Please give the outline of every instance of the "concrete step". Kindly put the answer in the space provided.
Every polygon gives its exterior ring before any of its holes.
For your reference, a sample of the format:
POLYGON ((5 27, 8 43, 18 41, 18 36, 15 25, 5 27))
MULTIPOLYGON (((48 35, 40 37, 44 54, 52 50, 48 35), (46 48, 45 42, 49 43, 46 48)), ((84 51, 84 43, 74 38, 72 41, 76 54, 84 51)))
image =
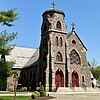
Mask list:
POLYGON ((96 88, 95 86, 95 88, 89 87, 87 87, 87 91, 90 92, 100 92, 100 88, 96 88))
POLYGON ((86 87, 58 87, 57 92, 76 92, 74 91, 79 92, 100 92, 100 89, 98 88, 86 87))
POLYGON ((67 92, 72 91, 74 90, 68 87, 58 87, 57 92, 67 92))
POLYGON ((74 89, 73 90, 78 92, 82 92, 87 90, 86 89, 81 87, 74 87, 74 89))
POLYGON ((58 92, 69 92, 80 91, 84 91, 86 90, 80 87, 59 87, 57 91, 58 92))

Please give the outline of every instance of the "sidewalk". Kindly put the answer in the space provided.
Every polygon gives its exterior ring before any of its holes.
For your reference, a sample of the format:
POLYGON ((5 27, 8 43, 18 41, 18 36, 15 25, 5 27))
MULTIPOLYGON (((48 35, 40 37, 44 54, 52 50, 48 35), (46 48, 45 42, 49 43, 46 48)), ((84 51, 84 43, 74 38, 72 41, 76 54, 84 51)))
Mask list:
POLYGON ((76 91, 74 92, 47 92, 47 94, 100 94, 100 92, 94 92, 96 91, 91 92, 87 91, 88 92, 80 92, 76 91))
MULTIPOLYGON (((66 94, 100 94, 100 92, 48 92, 45 94, 49 95, 47 94, 51 95, 49 96, 53 95, 66 94)), ((32 93, 24 93, 22 94, 16 94, 16 96, 31 96, 32 93)), ((0 96, 14 96, 14 94, 0 94, 0 96)))
MULTIPOLYGON (((32 93, 25 93, 23 94, 16 94, 16 96, 31 96, 32 93)), ((0 94, 0 96, 14 96, 14 94, 0 94)))
POLYGON ((100 92, 55 92, 57 93, 52 92, 48 92, 49 95, 55 98, 51 99, 49 100, 100 100, 100 92))

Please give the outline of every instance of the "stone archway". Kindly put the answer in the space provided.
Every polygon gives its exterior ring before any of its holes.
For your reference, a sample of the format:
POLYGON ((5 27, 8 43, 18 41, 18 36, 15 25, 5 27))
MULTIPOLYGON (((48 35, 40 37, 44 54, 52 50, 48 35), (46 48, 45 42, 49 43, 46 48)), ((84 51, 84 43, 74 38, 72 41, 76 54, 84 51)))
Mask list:
POLYGON ((72 86, 75 87, 79 87, 79 78, 78 73, 74 70, 72 73, 72 86))
POLYGON ((62 70, 60 69, 58 69, 55 74, 55 85, 58 87, 63 87, 64 85, 64 75, 62 70))

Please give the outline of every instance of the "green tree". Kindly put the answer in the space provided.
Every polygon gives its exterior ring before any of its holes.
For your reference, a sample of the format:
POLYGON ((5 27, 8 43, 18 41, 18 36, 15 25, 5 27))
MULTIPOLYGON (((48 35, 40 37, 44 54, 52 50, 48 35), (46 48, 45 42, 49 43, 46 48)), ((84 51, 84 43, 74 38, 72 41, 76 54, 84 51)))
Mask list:
POLYGON ((96 78, 96 79, 100 81, 100 66, 96 66, 95 71, 96 69, 96 75, 97 73, 96 78))
POLYGON ((15 10, 17 9, 9 9, 11 10, 4 11, 0 11, 0 23, 3 25, 10 26, 8 27, 13 26, 12 22, 14 22, 17 18, 18 20, 18 13, 15 13, 15 10))
POLYGON ((95 79, 100 81, 100 66, 97 66, 97 64, 94 58, 93 61, 90 62, 91 68, 90 69, 94 77, 95 78, 97 78, 95 79))
MULTIPOLYGON (((1 55, 0 62, 0 85, 3 89, 4 87, 4 91, 6 88, 7 78, 11 73, 12 66, 13 66, 15 62, 10 61, 6 61, 6 56, 10 54, 11 51, 14 47, 14 45, 9 45, 9 42, 13 41, 17 36, 18 33, 16 32, 9 33, 5 30, 1 32, 0 33, 0 57, 1 55)), ((14 22, 17 18, 18 20, 18 13, 15 13, 15 9, 11 9, 11 10, 4 11, 0 11, 0 23, 3 25, 5 25, 9 27, 13 26, 12 22, 14 22)))
POLYGON ((100 81, 100 66, 98 66, 94 68, 91 68, 91 71, 94 77, 95 78, 97 78, 95 79, 100 81))

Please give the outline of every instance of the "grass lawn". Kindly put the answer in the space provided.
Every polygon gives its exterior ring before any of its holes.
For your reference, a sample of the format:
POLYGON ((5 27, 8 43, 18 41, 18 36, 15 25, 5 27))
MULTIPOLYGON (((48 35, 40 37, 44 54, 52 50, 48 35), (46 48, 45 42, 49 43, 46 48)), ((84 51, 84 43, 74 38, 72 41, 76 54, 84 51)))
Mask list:
POLYGON ((0 91, 0 94, 14 94, 14 92, 4 91, 0 91))
MULTIPOLYGON (((30 97, 26 96, 18 96, 17 95, 16 100, 31 100, 31 97, 29 96, 30 97)), ((14 100, 14 97, 12 96, 3 96, 1 97, 0 95, 0 100, 14 100)))

